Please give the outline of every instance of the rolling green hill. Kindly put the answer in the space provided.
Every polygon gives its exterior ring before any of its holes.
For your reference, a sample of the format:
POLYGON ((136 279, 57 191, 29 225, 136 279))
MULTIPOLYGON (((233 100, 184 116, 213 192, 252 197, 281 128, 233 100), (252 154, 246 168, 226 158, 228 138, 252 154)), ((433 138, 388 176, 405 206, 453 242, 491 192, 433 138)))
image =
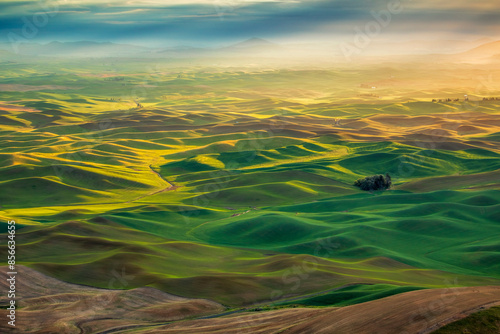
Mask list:
MULTIPOLYGON (((500 120, 498 101, 483 101, 476 95, 473 107, 464 102, 430 102, 435 96, 461 96, 469 72, 462 73, 452 63, 445 69, 394 65, 390 73, 411 78, 397 85, 381 86, 376 98, 364 83, 383 79, 387 70, 384 66, 328 69, 226 69, 165 61, 165 69, 151 74, 146 71, 147 60, 115 59, 113 70, 88 61, 50 60, 33 62, 29 69, 22 62, 5 64, 0 74, 0 218, 18 220, 18 262, 65 281, 107 288, 118 283, 123 290, 147 285, 181 296, 212 299, 231 307, 259 304, 275 307, 298 305, 315 306, 345 306, 416 289, 500 284, 500 245, 498 238, 500 215, 500 150, 498 143, 500 120), (394 186, 386 192, 363 192, 352 185, 357 178, 390 173, 394 186)), ((3 257, 7 250, 5 244, 0 246, 3 257)))

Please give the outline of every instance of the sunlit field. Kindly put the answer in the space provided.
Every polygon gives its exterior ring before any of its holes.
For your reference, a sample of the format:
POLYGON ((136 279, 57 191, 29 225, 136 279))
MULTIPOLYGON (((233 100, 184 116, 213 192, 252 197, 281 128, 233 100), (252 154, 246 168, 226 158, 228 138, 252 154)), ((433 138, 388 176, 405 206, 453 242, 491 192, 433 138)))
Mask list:
MULTIPOLYGON (((0 216, 4 222, 16 219, 17 263, 21 272, 17 331, 32 333, 107 333, 112 328, 121 333, 275 333, 290 326, 290 333, 302 333, 309 318, 319 316, 328 323, 328 312, 348 312, 362 318, 364 307, 384 309, 399 300, 405 305, 418 298, 432 302, 432 289, 465 288, 452 300, 465 309, 499 301, 500 269, 500 93, 498 57, 471 63, 470 55, 381 57, 356 63, 283 65, 274 62, 222 64, 209 58, 200 60, 115 58, 89 59, 16 57, 4 51, 0 74, 0 216), (393 186, 385 191, 363 191, 353 185, 358 178, 389 173, 393 186)), ((414 320, 416 328, 435 325, 428 316, 425 324, 414 320)), ((314 333, 332 333, 327 327, 314 329, 314 333)), ((2 257, 7 258, 7 244, 1 243, 2 257)), ((341 333, 367 333, 350 328, 341 333)), ((7 306, 6 295, 0 299, 7 306)))

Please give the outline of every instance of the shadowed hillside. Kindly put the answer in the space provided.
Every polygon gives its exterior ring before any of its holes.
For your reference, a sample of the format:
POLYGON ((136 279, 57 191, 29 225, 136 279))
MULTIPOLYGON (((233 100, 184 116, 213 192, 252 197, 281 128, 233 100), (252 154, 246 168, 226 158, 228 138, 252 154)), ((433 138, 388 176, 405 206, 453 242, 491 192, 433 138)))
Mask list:
MULTIPOLYGON (((4 221, 16 219, 17 264, 30 280, 21 279, 20 324, 27 333, 33 328, 53 332, 107 332, 116 326, 125 331, 194 333, 201 326, 212 332, 301 333, 308 328, 315 332, 364 333, 375 323, 385 332, 399 332, 409 320, 412 333, 430 330, 489 303, 496 303, 500 278, 498 228, 500 205, 500 101, 500 86, 494 81, 482 86, 484 73, 500 76, 499 67, 484 63, 436 62, 424 56, 326 67, 275 67, 262 64, 223 67, 204 60, 196 64, 164 57, 151 72, 151 60, 119 58, 101 60, 35 59, 1 63, 0 80, 0 216, 4 221), (389 174, 392 187, 361 190, 353 184, 357 179, 389 174), (436 299, 435 289, 456 288, 455 309, 436 299), (407 320, 407 314, 421 304, 439 303, 435 312, 407 320), (104 298, 110 305, 88 306, 104 298)), ((262 41, 251 41, 236 48, 260 48, 262 41)), ((0 245, 0 253, 7 258, 7 243, 0 245)))

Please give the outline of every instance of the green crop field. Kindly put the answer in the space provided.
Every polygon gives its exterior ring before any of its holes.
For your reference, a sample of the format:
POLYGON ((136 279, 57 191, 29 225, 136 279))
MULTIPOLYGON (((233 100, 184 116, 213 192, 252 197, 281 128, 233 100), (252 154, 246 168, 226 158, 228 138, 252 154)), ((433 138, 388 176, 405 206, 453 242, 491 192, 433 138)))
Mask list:
MULTIPOLYGON (((149 59, 71 60, 27 60, 3 61, 0 73, 0 212, 2 233, 7 233, 7 220, 17 221, 17 262, 64 281, 104 288, 130 289, 147 285, 178 296, 212 299, 229 308, 260 306, 265 308, 347 306, 414 290, 500 284, 500 101, 482 101, 482 92, 470 96, 472 101, 430 102, 433 98, 460 96, 476 83, 467 81, 471 74, 487 72, 485 64, 457 73, 462 66, 450 63, 443 68, 435 64, 424 69, 422 63, 364 64, 317 69, 292 68, 228 67, 163 60, 153 66, 149 59), (352 184, 361 177, 390 173, 393 187, 385 191, 362 191, 352 184), (384 81, 388 74, 401 80, 376 89, 376 98, 366 83, 384 81)), ((2 256, 7 257, 7 246, 0 244, 2 256)))

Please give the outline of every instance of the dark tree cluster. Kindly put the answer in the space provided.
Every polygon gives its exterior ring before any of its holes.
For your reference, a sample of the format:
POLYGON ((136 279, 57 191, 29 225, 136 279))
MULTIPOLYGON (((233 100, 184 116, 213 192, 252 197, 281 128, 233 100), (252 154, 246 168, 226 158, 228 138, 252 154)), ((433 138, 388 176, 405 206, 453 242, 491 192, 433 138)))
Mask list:
POLYGON ((116 76, 114 77, 110 77, 103 79, 106 81, 124 81, 125 78, 122 76, 116 76))
POLYGON ((388 172, 385 176, 381 175, 369 176, 355 181, 354 185, 360 188, 361 190, 368 191, 385 190, 390 188, 392 184, 391 178, 388 172))
MULTIPOLYGON (((441 102, 439 103, 446 102, 459 102, 460 100, 459 98, 453 99, 453 100, 449 98, 445 99, 441 99, 437 100, 438 99, 433 99, 432 102, 441 102)), ((467 97, 463 100, 465 101, 469 101, 469 98, 467 97)))

